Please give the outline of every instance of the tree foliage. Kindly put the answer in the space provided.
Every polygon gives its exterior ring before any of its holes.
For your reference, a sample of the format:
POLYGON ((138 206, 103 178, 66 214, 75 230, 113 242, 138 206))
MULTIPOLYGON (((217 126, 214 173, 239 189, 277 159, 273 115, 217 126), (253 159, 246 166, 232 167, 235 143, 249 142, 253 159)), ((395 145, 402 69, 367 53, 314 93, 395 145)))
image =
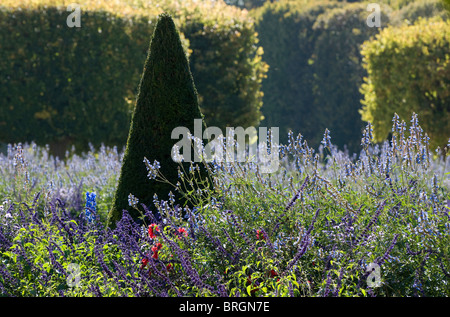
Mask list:
POLYGON ((392 23, 398 25, 405 22, 411 24, 415 22, 420 18, 432 18, 438 16, 444 19, 444 20, 448 18, 448 13, 442 0, 418 0, 409 3, 393 13, 392 18, 392 23))

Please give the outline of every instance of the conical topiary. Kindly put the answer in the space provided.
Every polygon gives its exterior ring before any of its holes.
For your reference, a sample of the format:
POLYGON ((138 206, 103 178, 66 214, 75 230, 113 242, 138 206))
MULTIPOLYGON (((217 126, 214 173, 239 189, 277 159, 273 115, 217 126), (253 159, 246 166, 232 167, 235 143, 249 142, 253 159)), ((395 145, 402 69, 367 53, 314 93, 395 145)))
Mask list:
POLYGON ((178 164, 172 160, 171 151, 177 140, 170 139, 172 130, 177 127, 185 127, 194 132, 194 119, 203 119, 199 108, 197 94, 186 55, 183 49, 178 31, 170 15, 166 14, 160 14, 150 44, 150 48, 140 83, 139 90, 130 128, 120 176, 112 207, 108 216, 108 226, 114 228, 117 221, 121 219, 124 208, 128 210, 132 218, 138 220, 140 213, 136 210, 130 207, 128 199, 129 193, 138 198, 139 202, 151 207, 155 192, 159 199, 167 200, 170 191, 176 195, 173 186, 147 178, 148 171, 144 162, 145 157, 152 163, 156 160, 161 164, 160 172, 175 185, 178 178, 178 164))

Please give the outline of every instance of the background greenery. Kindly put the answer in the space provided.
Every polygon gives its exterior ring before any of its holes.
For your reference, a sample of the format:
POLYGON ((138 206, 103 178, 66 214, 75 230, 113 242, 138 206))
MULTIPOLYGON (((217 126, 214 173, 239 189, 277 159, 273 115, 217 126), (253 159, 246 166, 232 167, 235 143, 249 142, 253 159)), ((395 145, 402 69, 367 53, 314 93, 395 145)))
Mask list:
POLYGON ((67 11, 64 1, 25 1, 3 1, 0 10, 1 17, 0 38, 1 55, 0 70, 1 75, 0 96, 0 140, 4 143, 33 140, 40 144, 49 143, 55 151, 69 143, 77 144, 77 148, 86 149, 89 141, 97 147, 100 143, 119 145, 125 144, 132 109, 156 16, 163 11, 171 12, 181 32, 186 49, 190 55, 191 68, 196 82, 203 113, 208 117, 208 124, 223 128, 227 125, 236 126, 258 125, 261 118, 260 110, 262 94, 260 84, 266 70, 266 65, 261 59, 262 50, 257 45, 257 40, 252 21, 243 11, 220 2, 213 7, 204 2, 188 1, 158 1, 160 7, 141 1, 124 1, 112 4, 107 1, 84 1, 82 5, 81 28, 70 28, 66 26, 67 11))
MULTIPOLYGON (((124 146, 148 45, 156 16, 163 11, 171 13, 179 29, 199 95, 199 103, 207 125, 220 127, 279 126, 281 142, 286 142, 290 129, 296 134, 301 133, 314 148, 319 147, 325 127, 331 131, 332 143, 351 152, 359 152, 360 134, 367 120, 377 125, 375 133, 378 141, 388 137, 388 128, 394 111, 410 116, 412 111, 426 111, 422 117, 423 126, 432 126, 434 121, 444 122, 448 112, 448 91, 449 65, 446 61, 445 42, 439 44, 439 53, 432 49, 435 37, 447 42, 448 13, 442 0, 381 0, 381 28, 366 26, 368 1, 305 0, 253 1, 204 1, 159 0, 155 1, 127 0, 113 2, 88 0, 82 3, 82 28, 66 28, 67 3, 60 0, 5 0, 0 7, 0 144, 34 141, 42 145, 49 144, 53 153, 63 156, 67 145, 75 144, 78 150, 87 150, 88 143, 124 146), (378 62, 376 71, 371 71, 374 58, 367 47, 375 47, 379 43, 401 43, 404 38, 433 28, 438 33, 426 40, 417 41, 411 51, 395 49, 378 62), (396 86, 402 69, 398 67, 399 77, 386 69, 391 62, 397 65, 412 65, 408 79, 401 78, 402 88, 396 86), (438 97, 442 111, 427 111, 430 96, 438 97), (429 53, 426 61, 412 51, 421 51, 425 46, 429 53), (434 27, 436 19, 442 19, 440 28, 434 27), (377 72, 386 72, 382 82, 377 72), (388 96, 380 95, 379 91, 390 91, 388 96), (377 117, 373 113, 385 113, 377 117)), ((434 145, 443 146, 450 135, 450 128, 444 123, 433 126, 434 145)))
POLYGON ((374 135, 377 141, 385 140, 390 130, 390 120, 395 113, 401 116, 408 117, 414 112, 421 114, 423 128, 433 140, 432 148, 439 146, 443 149, 447 144, 450 127, 450 96, 449 91, 450 77, 449 56, 450 34, 450 24, 440 21, 432 23, 424 21, 420 21, 412 26, 385 29, 374 41, 365 44, 362 54, 365 59, 365 66, 369 74, 361 90, 364 95, 362 114, 364 119, 375 123, 374 135))
MULTIPOLYGON (((282 139, 287 142, 287 131, 292 130, 296 133, 301 133, 311 145, 316 147, 320 144, 325 127, 331 131, 332 142, 342 148, 347 147, 351 152, 358 151, 359 139, 364 123, 359 112, 364 94, 360 89, 365 77, 370 76, 364 66, 361 53, 361 45, 366 41, 372 41, 380 31, 386 28, 395 28, 413 23, 420 17, 428 18, 440 16, 445 19, 448 15, 439 1, 415 1, 403 2, 381 1, 381 27, 368 28, 366 21, 369 14, 366 1, 354 3, 349 3, 334 1, 281 1, 276 3, 267 3, 253 12, 257 20, 256 26, 264 52, 264 59, 270 67, 262 88, 264 94, 262 111, 265 117, 263 125, 282 127, 282 139)), ((397 54, 396 58, 407 64, 417 63, 404 54, 397 54)), ((382 62, 377 65, 378 71, 383 72, 388 66, 382 62)), ((448 137, 450 132, 449 128, 441 130, 442 138, 448 137)), ((391 87, 394 82, 384 83, 384 87, 391 87)), ((391 119, 393 115, 392 111, 385 115, 391 119)), ((428 71, 434 73, 436 69, 428 67, 428 71)), ((410 92, 416 89, 412 86, 408 86, 410 92)), ((382 124, 389 127, 389 120, 382 124)), ((384 103, 385 108, 392 105, 384 103)), ((399 99, 398 95, 390 97, 399 99)), ((424 22, 421 27, 427 27, 424 22)), ((366 116, 364 120, 372 119, 366 116)), ((434 87, 434 82, 429 82, 434 87)))

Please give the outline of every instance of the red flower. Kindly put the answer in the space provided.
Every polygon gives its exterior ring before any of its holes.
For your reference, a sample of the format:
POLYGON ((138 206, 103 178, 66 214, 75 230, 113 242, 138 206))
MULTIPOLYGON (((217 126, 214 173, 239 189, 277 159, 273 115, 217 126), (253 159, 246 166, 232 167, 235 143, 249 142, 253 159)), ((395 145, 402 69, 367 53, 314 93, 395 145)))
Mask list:
POLYGON ((185 228, 181 227, 178 229, 178 232, 180 235, 181 236, 187 237, 188 235, 188 234, 185 228))
POLYGON ((171 263, 167 264, 166 268, 168 272, 169 271, 173 271, 173 267, 171 263))
POLYGON ((148 231, 150 238, 152 238, 152 240, 155 236, 156 238, 156 232, 159 232, 159 227, 155 224, 154 223, 149 226, 148 231))
POLYGON ((158 251, 162 248, 162 244, 160 243, 156 243, 151 249, 153 253, 152 258, 157 259, 158 259, 158 251))
MULTIPOLYGON (((267 274, 268 277, 273 278, 278 276, 278 273, 274 270, 272 270, 274 269, 270 270, 267 274)), ((277 282, 279 282, 279 280, 281 279, 277 278, 277 282)))
POLYGON ((143 258, 142 261, 142 263, 140 269, 142 269, 147 265, 149 260, 147 258, 143 258))
POLYGON ((247 285, 251 285, 253 287, 250 291, 250 292, 252 295, 257 291, 259 290, 259 287, 254 287, 258 285, 254 285, 256 284, 254 283, 253 282, 250 275, 248 275, 247 281, 247 285))
POLYGON ((158 259, 158 251, 156 250, 157 251, 153 250, 153 247, 152 249, 153 251, 152 258, 157 259, 158 259))
POLYGON ((258 241, 259 239, 263 240, 266 240, 266 238, 264 234, 261 230, 257 230, 256 232, 258 233, 256 234, 258 241))

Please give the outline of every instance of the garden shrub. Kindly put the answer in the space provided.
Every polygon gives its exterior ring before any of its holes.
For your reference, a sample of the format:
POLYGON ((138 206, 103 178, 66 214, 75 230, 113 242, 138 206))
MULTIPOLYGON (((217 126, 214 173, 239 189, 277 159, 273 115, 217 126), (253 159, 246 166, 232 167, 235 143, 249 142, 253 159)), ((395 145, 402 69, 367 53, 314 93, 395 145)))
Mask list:
MULTIPOLYGON (((241 127, 258 126, 263 116, 261 112, 263 94, 262 87, 262 81, 268 70, 268 66, 263 58, 263 50, 260 46, 253 20, 239 9, 227 6, 224 9, 219 1, 213 9, 208 8, 208 1, 201 2, 206 13, 180 23, 180 29, 189 40, 189 48, 192 52, 189 57, 192 73, 196 81, 196 87, 199 93, 199 102, 207 126, 215 126, 225 131, 226 127, 241 127)), ((189 9, 173 16, 183 21, 184 17, 190 15, 189 9)))
POLYGON ((430 146, 434 148, 440 146, 442 150, 446 145, 450 134, 449 84, 450 80, 450 57, 448 53, 450 23, 439 20, 420 20, 416 24, 397 28, 391 27, 384 29, 374 40, 365 43, 362 50, 364 65, 368 73, 361 88, 364 98, 362 102, 364 106, 361 112, 363 120, 371 122, 374 126, 374 136, 377 141, 381 141, 389 135, 390 131, 391 119, 395 113, 402 117, 410 116, 414 112, 420 114, 424 129, 431 139, 430 146))
MULTIPOLYGON (((190 70, 188 61, 181 43, 180 37, 172 18, 166 14, 161 14, 158 20, 150 44, 148 58, 146 60, 131 124, 121 172, 113 204, 109 216, 108 225, 114 228, 116 222, 120 220, 124 209, 130 209, 130 216, 136 220, 141 216, 132 206, 133 196, 139 199, 141 203, 148 205, 155 200, 154 195, 163 199, 167 198, 169 194, 173 194, 179 201, 181 197, 178 192, 173 193, 173 185, 178 181, 178 164, 172 160, 172 148, 176 142, 172 139, 172 131, 178 127, 188 128, 190 133, 194 134, 194 120, 199 119, 203 122, 198 103, 197 93, 190 70), (169 184, 154 182, 150 181, 148 175, 154 174, 154 179, 160 171, 167 179, 169 184)), ((193 155, 189 160, 193 161, 193 155)))
POLYGON ((261 81, 266 71, 266 64, 261 60, 262 50, 258 48, 252 19, 243 11, 219 1, 212 3, 178 0, 159 0, 157 5, 153 3, 123 1, 111 3, 107 1, 84 1, 81 5, 81 28, 70 28, 65 24, 69 13, 64 2, 59 0, 6 0, 0 7, 0 105, 0 142, 7 143, 36 141, 40 145, 48 144, 63 158, 67 144, 75 144, 78 150, 88 150, 88 141, 97 147, 102 143, 123 146, 126 142, 128 129, 142 65, 146 58, 147 40, 151 35, 157 15, 164 11, 171 13, 180 29, 183 44, 190 55, 192 72, 198 79, 200 105, 209 119, 208 125, 220 126, 257 125, 261 118, 260 108, 262 100, 261 81))

